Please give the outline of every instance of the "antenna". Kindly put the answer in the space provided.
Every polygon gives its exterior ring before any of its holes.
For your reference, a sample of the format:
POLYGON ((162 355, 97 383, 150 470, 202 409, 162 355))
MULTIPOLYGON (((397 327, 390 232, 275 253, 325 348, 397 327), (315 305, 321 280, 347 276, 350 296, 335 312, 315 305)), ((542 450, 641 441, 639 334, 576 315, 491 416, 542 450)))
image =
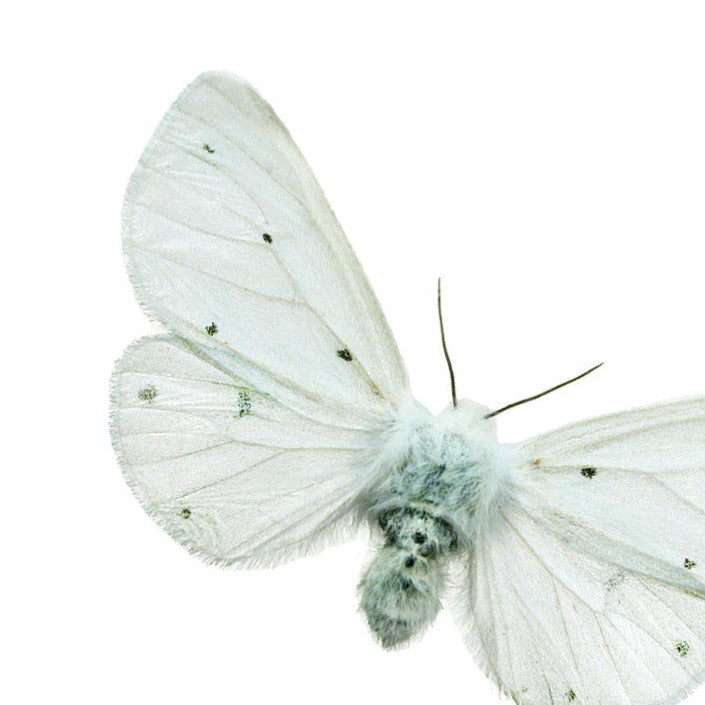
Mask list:
POLYGON ((535 400, 579 380, 601 367, 605 363, 601 363, 573 378, 548 389, 540 393, 521 400, 514 402, 503 407, 486 415, 485 420, 496 416, 510 409, 531 401, 535 400))
POLYGON ((447 349, 444 331, 441 302, 441 279, 439 276, 438 281, 438 312, 442 344, 443 350, 449 371, 451 386, 452 400, 454 408, 457 408, 457 400, 454 374, 449 354, 447 349))

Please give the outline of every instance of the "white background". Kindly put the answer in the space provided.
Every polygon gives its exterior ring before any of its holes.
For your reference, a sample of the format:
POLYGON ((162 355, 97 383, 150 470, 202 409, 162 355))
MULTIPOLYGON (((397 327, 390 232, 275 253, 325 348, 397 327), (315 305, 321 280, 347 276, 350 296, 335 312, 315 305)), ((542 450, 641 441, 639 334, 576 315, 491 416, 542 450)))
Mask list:
MULTIPOLYGON (((356 610, 355 587, 365 552, 364 541, 265 572, 229 572, 201 565, 158 530, 133 501, 113 457, 108 434, 108 379, 113 361, 130 341, 153 330, 133 299, 121 258, 119 222, 123 186, 162 114, 186 83, 205 69, 228 69, 248 78, 274 106, 314 168, 375 288, 407 362, 416 395, 434 411, 448 403, 448 382, 438 339, 434 294, 436 276, 444 276, 446 327, 461 394, 495 407, 540 390, 605 359, 605 368, 569 389, 501 417, 500 436, 515 440, 580 417, 663 399, 704 393, 703 258, 705 163, 705 10, 701 2, 479 2, 449 3, 173 2, 25 3, 4 13, 0 23, 4 106, 2 112, 4 385, 2 532, 2 701, 9 703, 360 703, 495 703, 498 696, 475 666, 446 614, 413 648, 389 654, 376 647, 356 610)), ((705 704, 702 690, 690 702, 705 704)))

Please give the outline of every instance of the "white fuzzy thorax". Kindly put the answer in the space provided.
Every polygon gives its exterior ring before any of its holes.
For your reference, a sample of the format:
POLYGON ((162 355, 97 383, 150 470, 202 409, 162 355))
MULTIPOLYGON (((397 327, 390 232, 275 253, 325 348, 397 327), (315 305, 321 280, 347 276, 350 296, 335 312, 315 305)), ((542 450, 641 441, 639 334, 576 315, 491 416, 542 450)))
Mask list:
POLYGON ((470 548, 475 537, 484 533, 497 505, 510 497, 512 490, 511 467, 508 460, 510 446, 498 442, 494 419, 485 418, 490 409, 470 400, 459 400, 457 408, 450 405, 435 416, 415 400, 409 399, 391 425, 375 436, 366 455, 373 468, 364 475, 381 478, 368 495, 367 511, 374 515, 391 507, 406 505, 423 507, 432 514, 445 520, 456 530, 460 543, 470 548), (444 468, 437 479, 442 486, 429 494, 429 478, 440 469, 444 468))

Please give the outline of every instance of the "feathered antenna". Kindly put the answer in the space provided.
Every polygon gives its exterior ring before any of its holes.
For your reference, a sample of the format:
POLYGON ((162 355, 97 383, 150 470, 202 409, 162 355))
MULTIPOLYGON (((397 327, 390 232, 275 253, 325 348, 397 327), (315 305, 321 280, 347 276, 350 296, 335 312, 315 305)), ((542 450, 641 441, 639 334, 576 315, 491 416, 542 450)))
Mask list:
POLYGON ((449 354, 447 348, 444 331, 441 302, 441 279, 439 276, 437 290, 438 294, 437 298, 438 304, 438 312, 443 350, 449 371, 451 385, 452 399, 454 408, 457 408, 457 399, 454 374, 449 354))

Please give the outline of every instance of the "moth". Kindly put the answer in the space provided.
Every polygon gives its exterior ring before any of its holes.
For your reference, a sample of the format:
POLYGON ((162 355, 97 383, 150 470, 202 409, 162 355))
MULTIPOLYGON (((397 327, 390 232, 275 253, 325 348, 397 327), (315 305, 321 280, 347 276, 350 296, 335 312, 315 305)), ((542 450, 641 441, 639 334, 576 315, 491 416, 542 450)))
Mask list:
POLYGON ((448 606, 476 660, 501 691, 521 704, 654 705, 679 701, 703 679, 705 660, 705 399, 682 400, 583 421, 512 445, 497 441, 494 411, 470 400, 456 400, 435 416, 412 397, 403 361, 372 289, 310 169, 272 108, 244 81, 228 74, 206 73, 189 85, 163 118, 129 182, 123 216, 124 248, 129 274, 140 303, 168 332, 134 341, 117 362, 112 379, 112 438, 125 478, 146 511, 167 532, 200 559, 223 566, 269 567, 352 536, 367 525, 373 549, 359 585, 360 606, 376 639, 387 649, 404 645, 430 626, 443 603, 448 606))

